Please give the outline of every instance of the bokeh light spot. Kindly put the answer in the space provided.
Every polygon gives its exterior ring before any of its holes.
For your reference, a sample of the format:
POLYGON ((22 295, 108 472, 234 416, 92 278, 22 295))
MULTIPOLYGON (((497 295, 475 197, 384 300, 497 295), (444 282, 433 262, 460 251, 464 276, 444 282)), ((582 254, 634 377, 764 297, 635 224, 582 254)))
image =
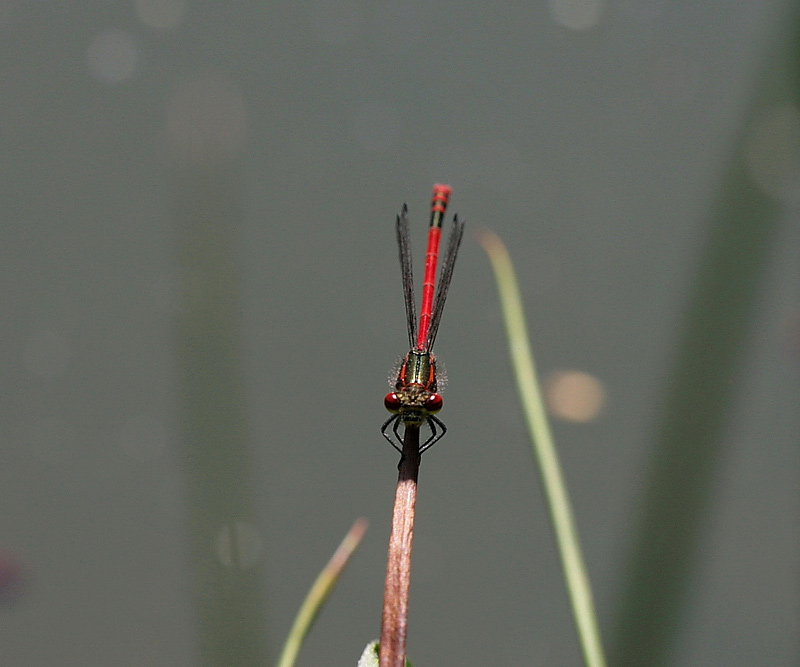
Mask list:
POLYGON ((571 30, 584 31, 592 28, 599 22, 603 7, 603 0, 548 0, 549 11, 554 21, 571 30))
POLYGON ((355 112, 352 125, 353 134, 357 142, 365 149, 371 151, 379 151, 388 149, 395 145, 399 139, 401 127, 401 119, 398 111, 386 103, 379 101, 362 103, 355 112))
POLYGON ((87 63, 89 70, 94 77, 105 84, 116 84, 131 78, 135 71, 138 58, 138 49, 132 35, 126 31, 116 30, 107 30, 97 34, 87 49, 87 63))
POLYGON ((166 124, 167 134, 174 156, 181 159, 199 162, 230 157, 242 148, 246 136, 247 114, 245 101, 237 85, 225 74, 215 71, 207 71, 199 74, 182 83, 168 102, 166 124))
POLYGON ((30 372, 39 377, 52 379, 61 376, 66 370, 70 356, 70 346, 66 339, 59 334, 52 331, 42 330, 33 333, 26 342, 23 351, 23 362, 26 369, 30 372))
POLYGON ((585 372, 575 371, 567 371, 554 374, 548 381, 546 387, 546 398, 549 409, 553 415, 567 421, 578 422, 587 422, 597 417, 605 402, 605 392, 602 384, 599 380, 585 372))
POLYGON ((237 521, 232 525, 226 525, 222 527, 217 536, 215 543, 216 556, 222 564, 228 567, 237 566, 241 568, 249 568, 259 562, 263 551, 263 540, 257 528, 250 523, 242 521, 237 521))
POLYGON ((133 459, 144 462, 155 460, 163 454, 166 444, 166 435, 160 422, 148 415, 139 415, 128 420, 123 426, 119 434, 119 444, 124 453, 133 459))
POLYGON ((155 30, 162 31, 166 31, 175 27, 180 23, 184 16, 187 8, 187 4, 186 0, 135 0, 135 11, 141 22, 145 25, 155 30))

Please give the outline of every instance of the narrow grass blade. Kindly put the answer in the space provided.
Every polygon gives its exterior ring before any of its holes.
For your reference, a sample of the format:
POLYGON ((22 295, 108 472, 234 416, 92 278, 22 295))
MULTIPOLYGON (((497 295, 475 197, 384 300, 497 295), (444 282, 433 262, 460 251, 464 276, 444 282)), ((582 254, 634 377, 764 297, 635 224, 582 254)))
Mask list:
POLYGON ((512 363, 522 406, 532 441, 534 455, 537 460, 558 546, 566 584, 585 664, 589 667, 604 667, 606 663, 603 651, 589 582, 564 481, 553 442, 538 383, 517 281, 507 250, 498 237, 491 232, 483 231, 479 239, 489 257, 496 278, 506 326, 512 363))
POLYGON ((319 574, 299 610, 285 644, 276 667, 293 667, 303 641, 323 604, 331 592, 350 558, 359 544, 367 528, 367 519, 360 518, 353 525, 328 563, 319 574))

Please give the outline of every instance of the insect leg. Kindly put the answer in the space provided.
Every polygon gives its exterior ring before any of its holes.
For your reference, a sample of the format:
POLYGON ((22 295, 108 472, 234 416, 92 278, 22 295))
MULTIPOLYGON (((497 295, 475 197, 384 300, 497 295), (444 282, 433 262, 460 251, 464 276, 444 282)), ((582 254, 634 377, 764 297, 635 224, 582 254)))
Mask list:
POLYGON ((392 414, 381 427, 381 433, 394 448, 402 454, 402 446, 398 446, 394 440, 390 436, 387 431, 394 421, 394 426, 392 427, 392 431, 397 438, 397 442, 401 442, 400 438, 397 432, 400 421, 399 418, 400 414, 392 414))
POLYGON ((430 427, 432 434, 420 447, 420 454, 422 453, 431 447, 446 434, 447 429, 443 422, 436 417, 431 415, 427 419, 428 426, 430 427), (436 426, 438 425, 442 432, 437 432, 436 426))

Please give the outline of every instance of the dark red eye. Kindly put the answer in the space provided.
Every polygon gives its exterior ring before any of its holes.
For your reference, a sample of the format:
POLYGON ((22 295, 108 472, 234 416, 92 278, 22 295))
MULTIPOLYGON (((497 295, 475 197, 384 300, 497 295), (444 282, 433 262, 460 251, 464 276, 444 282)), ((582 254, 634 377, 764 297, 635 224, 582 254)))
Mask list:
POLYGON ((388 411, 394 413, 399 411, 402 407, 402 403, 398 395, 394 392, 390 392, 385 396, 384 403, 385 406, 388 411))
POLYGON ((438 394, 435 393, 428 396, 425 401, 424 407, 427 412, 432 413, 438 412, 442 409, 443 405, 443 401, 442 397, 438 394))

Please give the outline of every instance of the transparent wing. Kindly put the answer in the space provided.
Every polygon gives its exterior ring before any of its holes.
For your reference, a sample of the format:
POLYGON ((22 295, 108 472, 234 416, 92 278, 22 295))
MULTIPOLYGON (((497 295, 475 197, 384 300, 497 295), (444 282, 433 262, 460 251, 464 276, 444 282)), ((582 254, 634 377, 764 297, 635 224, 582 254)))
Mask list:
POLYGON ((404 204, 402 211, 397 217, 396 227, 403 288, 410 348, 414 347, 416 327, 416 312, 413 281, 412 260, 410 247, 407 205, 404 204))

